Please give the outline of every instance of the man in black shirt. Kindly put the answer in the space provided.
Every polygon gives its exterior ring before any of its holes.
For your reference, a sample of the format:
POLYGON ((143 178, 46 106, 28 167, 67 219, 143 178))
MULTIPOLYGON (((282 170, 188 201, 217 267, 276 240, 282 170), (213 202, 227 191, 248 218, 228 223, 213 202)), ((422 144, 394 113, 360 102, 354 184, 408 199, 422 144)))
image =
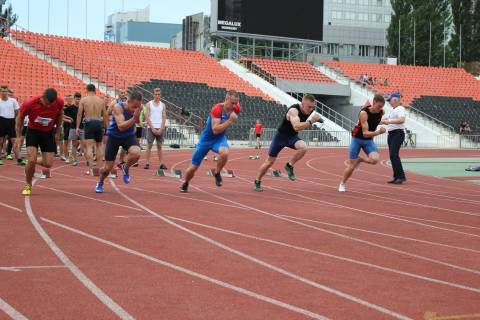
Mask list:
POLYGON ((271 143, 269 150, 269 157, 261 166, 258 173, 257 178, 254 182, 254 190, 259 192, 264 190, 261 186, 261 179, 275 162, 278 155, 283 148, 287 147, 296 150, 291 160, 285 164, 289 179, 293 181, 296 179, 293 168, 296 162, 303 158, 306 153, 307 149, 305 142, 298 136, 298 132, 302 131, 312 126, 312 124, 320 120, 321 115, 314 111, 315 107, 315 98, 311 95, 305 95, 302 100, 301 104, 297 104, 290 107, 283 118, 282 122, 275 135, 271 143))
POLYGON ((71 142, 72 147, 68 158, 67 159, 67 164, 71 159, 73 166, 78 166, 77 154, 77 150, 79 143, 80 136, 78 136, 75 129, 76 127, 76 122, 78 110, 78 103, 81 97, 80 93, 75 93, 75 103, 71 103, 67 99, 67 105, 64 109, 64 118, 68 121, 69 130, 67 135, 68 137, 67 146, 66 150, 68 150, 68 146, 71 142))

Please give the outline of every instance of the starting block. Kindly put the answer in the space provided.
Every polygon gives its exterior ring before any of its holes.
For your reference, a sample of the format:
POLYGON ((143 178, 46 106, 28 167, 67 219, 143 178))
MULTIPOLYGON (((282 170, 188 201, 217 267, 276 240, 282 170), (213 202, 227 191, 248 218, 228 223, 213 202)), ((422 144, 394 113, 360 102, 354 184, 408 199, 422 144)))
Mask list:
POLYGON ((267 174, 267 176, 278 177, 283 177, 283 175, 281 171, 279 170, 272 170, 271 168, 267 174))
MULTIPOLYGON (((233 170, 227 169, 223 169, 221 173, 221 175, 222 177, 233 178, 235 177, 233 170)), ((215 168, 214 170, 213 168, 208 171, 207 172, 207 176, 214 176, 215 168)))
POLYGON ((44 168, 43 168, 41 172, 36 172, 34 175, 34 177, 40 179, 44 179, 51 178, 51 173, 50 169, 44 168))
POLYGON ((178 178, 178 179, 182 178, 182 172, 180 169, 176 169, 171 173, 170 173, 165 170, 160 169, 156 171, 155 176, 162 177, 167 177, 178 178))
POLYGON ((260 159, 260 156, 249 156, 250 161, 251 160, 255 160, 260 159))

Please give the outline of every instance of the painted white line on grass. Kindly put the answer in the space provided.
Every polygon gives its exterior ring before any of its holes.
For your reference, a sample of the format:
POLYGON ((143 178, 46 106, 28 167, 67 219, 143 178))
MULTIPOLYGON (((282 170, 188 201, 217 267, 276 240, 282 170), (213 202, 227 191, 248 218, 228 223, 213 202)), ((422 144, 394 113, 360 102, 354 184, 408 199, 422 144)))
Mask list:
MULTIPOLYGON (((226 251, 258 264, 268 269, 272 270, 303 283, 327 292, 372 309, 384 314, 391 316, 398 319, 411 319, 406 316, 381 306, 377 305, 340 291, 300 276, 256 258, 240 251, 232 248, 194 231, 174 222, 166 217, 155 212, 136 201, 125 194, 117 187, 114 181, 110 180, 111 184, 117 192, 129 201, 145 211, 159 218, 166 223, 190 234, 226 251)), ((230 202, 232 201, 228 200, 226 201, 230 202)))
POLYGON ((5 313, 11 318, 14 320, 27 320, 27 318, 25 316, 15 309, 4 300, 0 298, 0 309, 5 313))
POLYGON ((44 221, 63 229, 101 243, 127 253, 174 270, 205 281, 215 284, 221 287, 226 288, 258 300, 263 301, 288 310, 316 319, 326 320, 328 318, 313 312, 283 302, 248 290, 208 276, 160 259, 148 255, 113 242, 98 237, 80 230, 59 223, 45 218, 40 218, 44 221))
MULTIPOLYGON (((56 244, 42 227, 36 218, 33 212, 30 201, 30 196, 25 196, 25 206, 27 215, 35 229, 52 251, 82 284, 93 294, 108 308, 117 315, 120 319, 135 319, 130 314, 119 305, 98 287, 76 266, 56 244)), ((34 180, 33 184, 34 186, 37 180, 34 180)))
POLYGON ((480 275, 480 271, 452 264, 434 259, 415 254, 390 247, 386 246, 373 242, 354 237, 314 226, 288 218, 282 217, 279 214, 273 213, 232 200, 226 198, 207 191, 205 191, 197 187, 194 187, 200 191, 209 194, 213 197, 224 200, 237 205, 242 205, 246 208, 264 215, 272 217, 276 219, 282 220, 308 228, 339 237, 349 240, 361 243, 371 246, 383 249, 387 251, 394 252, 398 254, 407 256, 437 264, 460 270, 471 273, 480 275))
POLYGON ((264 242, 297 250, 342 261, 375 269, 393 273, 410 277, 434 283, 470 291, 477 293, 480 293, 480 289, 467 286, 424 276, 378 265, 369 263, 362 261, 327 253, 290 244, 278 241, 242 233, 209 225, 169 216, 167 217, 173 220, 183 222, 209 229, 246 238, 264 242))

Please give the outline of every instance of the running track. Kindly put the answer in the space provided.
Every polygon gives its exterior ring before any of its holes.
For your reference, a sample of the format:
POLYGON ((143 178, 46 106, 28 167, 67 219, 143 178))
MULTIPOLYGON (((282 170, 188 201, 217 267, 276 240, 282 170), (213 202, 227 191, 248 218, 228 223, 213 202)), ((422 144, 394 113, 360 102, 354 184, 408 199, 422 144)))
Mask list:
MULTIPOLYGON (((0 239, 2 247, 0 258, 0 319, 282 319, 424 319, 425 312, 434 312, 440 315, 466 315, 480 313, 480 186, 465 182, 408 174, 409 181, 400 187, 385 184, 392 171, 385 165, 363 166, 354 175, 344 195, 336 191, 340 175, 344 169, 345 149, 311 149, 296 169, 298 181, 269 177, 264 180, 265 193, 253 193, 251 183, 260 161, 248 160, 251 150, 233 150, 227 167, 235 170, 236 178, 225 178, 223 187, 218 189, 205 173, 214 163, 210 160, 204 163, 186 195, 178 192, 180 182, 173 178, 158 178, 141 167, 132 169, 132 183, 126 187, 119 178, 106 184, 104 195, 93 193, 95 178, 83 176, 84 167, 75 168, 56 161, 52 179, 38 180, 31 197, 24 199, 20 194, 23 184, 22 168, 10 164, 0 167, 0 239)), ((474 151, 405 150, 403 157, 478 157, 474 151)), ((184 170, 189 162, 191 151, 166 152, 166 165, 184 170)), ((281 167, 289 155, 289 151, 282 153, 277 169, 281 167)))

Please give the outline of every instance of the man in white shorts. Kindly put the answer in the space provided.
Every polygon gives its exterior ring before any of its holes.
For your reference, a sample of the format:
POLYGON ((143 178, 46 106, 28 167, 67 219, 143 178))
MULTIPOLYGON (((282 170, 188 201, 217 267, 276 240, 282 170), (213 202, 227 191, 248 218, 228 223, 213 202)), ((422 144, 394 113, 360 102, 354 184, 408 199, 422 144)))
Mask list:
MULTIPOLYGON (((1 86, 0 89, 0 151, 2 151, 4 143, 7 141, 6 137, 12 140, 13 144, 13 150, 15 154, 17 161, 19 165, 26 165, 22 158, 21 160, 20 154, 20 150, 15 147, 16 133, 15 124, 15 120, 18 114, 20 107, 16 99, 12 98, 8 96, 9 90, 7 86, 1 86)), ((3 161, 4 160, 0 159, 0 165, 3 165, 3 161)))
POLYGON ((163 134, 165 129, 166 117, 166 108, 164 103, 160 101, 161 97, 161 88, 156 88, 153 90, 154 94, 154 99, 147 103, 145 111, 145 120, 147 124, 147 130, 146 137, 147 141, 146 162, 144 169, 149 169, 150 165, 151 151, 153 146, 153 142, 156 141, 157 145, 157 150, 158 158, 160 165, 159 169, 167 170, 167 168, 162 162, 162 154, 163 134))

